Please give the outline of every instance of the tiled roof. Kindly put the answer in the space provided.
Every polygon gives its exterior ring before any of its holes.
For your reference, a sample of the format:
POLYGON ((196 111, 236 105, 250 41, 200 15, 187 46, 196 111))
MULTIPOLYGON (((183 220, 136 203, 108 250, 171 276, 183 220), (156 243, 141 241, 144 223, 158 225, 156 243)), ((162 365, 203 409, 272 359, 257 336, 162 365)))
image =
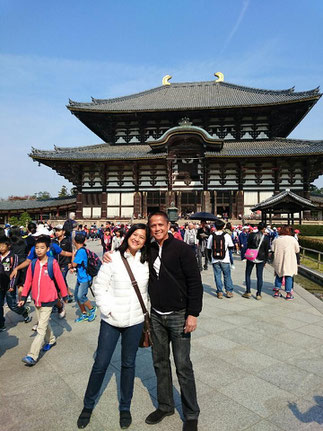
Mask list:
POLYGON ((27 211, 31 209, 45 208, 52 207, 54 208, 62 206, 76 203, 76 197, 68 197, 66 198, 54 198, 43 200, 14 200, 0 201, 0 211, 15 210, 25 210, 27 211))
POLYGON ((239 157, 258 156, 258 157, 294 155, 314 155, 316 154, 323 155, 323 140, 303 140, 295 139, 277 138, 269 141, 264 140, 242 141, 224 141, 224 145, 222 150, 220 153, 210 152, 206 153, 207 156, 228 157, 239 157))
POLYGON ((28 154, 35 160, 78 160, 82 161, 111 160, 120 160, 150 158, 160 158, 165 157, 166 153, 154 153, 149 145, 133 144, 135 145, 124 144, 120 145, 101 144, 97 145, 80 147, 55 147, 55 151, 48 151, 38 150, 33 148, 31 154, 28 154))
POLYGON ((310 197, 311 202, 322 204, 323 204, 323 194, 318 195, 314 194, 311 194, 310 197))
POLYGON ((280 203, 284 202, 288 197, 290 198, 296 203, 307 208, 316 208, 316 207, 311 201, 300 196, 294 193, 288 189, 287 189, 277 194, 272 196, 265 200, 261 202, 250 210, 254 211, 271 208, 275 206, 280 203))
MULTIPOLYGON (((91 161, 149 159, 164 158, 166 153, 153 152, 149 145, 136 144, 130 145, 124 144, 120 145, 100 144, 99 145, 80 147, 55 147, 54 151, 32 149, 30 156, 36 161, 52 160, 91 161)), ((251 141, 224 141, 223 147, 221 151, 215 152, 208 151, 204 153, 208 157, 246 157, 250 156, 255 157, 268 157, 296 155, 323 155, 323 141, 315 141, 279 138, 278 139, 267 141, 263 140, 259 141, 255 140, 251 141)))
POLYGON ((67 107, 72 111, 84 110, 84 111, 107 112, 158 111, 170 110, 223 108, 228 107, 269 105, 299 101, 310 99, 318 99, 321 95, 318 88, 312 90, 301 92, 294 92, 294 88, 279 91, 259 89, 236 85, 224 82, 207 81, 205 82, 177 83, 162 86, 128 96, 110 99, 98 99, 92 98, 92 103, 83 103, 70 100, 67 107))

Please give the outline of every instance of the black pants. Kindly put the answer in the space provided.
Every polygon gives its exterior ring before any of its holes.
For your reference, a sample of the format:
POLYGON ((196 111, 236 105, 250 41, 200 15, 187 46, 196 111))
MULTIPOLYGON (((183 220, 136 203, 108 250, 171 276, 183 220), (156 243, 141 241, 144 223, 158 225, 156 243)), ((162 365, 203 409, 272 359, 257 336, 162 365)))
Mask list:
POLYGON ((186 310, 182 310, 168 315, 161 315, 153 311, 151 316, 153 349, 152 347, 154 366, 157 378, 157 397, 160 410, 169 412, 174 410, 173 390, 170 360, 170 343, 172 343, 172 347, 177 376, 180 385, 183 414, 185 420, 197 419, 200 411, 197 401, 196 389, 194 375, 192 365, 190 358, 190 345, 191 333, 184 334, 185 316, 186 310))

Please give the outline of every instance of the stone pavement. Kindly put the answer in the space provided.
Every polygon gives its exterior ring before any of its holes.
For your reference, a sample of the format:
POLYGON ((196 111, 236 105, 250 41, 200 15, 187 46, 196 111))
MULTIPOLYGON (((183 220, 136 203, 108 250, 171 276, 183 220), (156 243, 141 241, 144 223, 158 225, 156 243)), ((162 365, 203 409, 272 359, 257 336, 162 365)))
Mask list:
MULTIPOLYGON (((192 338, 192 359, 194 366, 201 412, 198 431, 234 431, 323 430, 323 303, 300 287, 295 286, 295 300, 290 302, 272 297, 273 273, 271 267, 265 267, 263 301, 242 298, 245 264, 236 259, 236 269, 232 272, 236 295, 231 299, 216 299, 212 269, 202 272, 205 293, 203 310, 198 321, 198 328, 192 338)), ((94 322, 74 323, 78 307, 73 303, 67 305, 67 318, 60 321, 55 313, 51 321, 55 333, 58 338, 56 347, 44 354, 36 366, 28 368, 20 360, 27 352, 33 336, 31 328, 35 321, 26 325, 5 307, 8 331, 0 334, 0 431, 32 430, 37 431, 66 430, 77 430, 76 421, 82 407, 82 402, 96 347, 100 318, 94 322)), ((182 429, 179 386, 174 373, 174 396, 176 404, 176 413, 154 426, 144 424, 144 419, 156 406, 156 383, 150 349, 140 349, 137 358, 135 388, 132 406, 133 425, 128 430, 170 431, 182 429)), ((88 427, 89 431, 118 430, 118 391, 120 376, 120 346, 118 346, 105 378, 104 389, 88 427)), ((96 251, 100 251, 99 244, 90 242, 89 246, 96 251)), ((74 286, 75 276, 69 275, 69 283, 74 286)))

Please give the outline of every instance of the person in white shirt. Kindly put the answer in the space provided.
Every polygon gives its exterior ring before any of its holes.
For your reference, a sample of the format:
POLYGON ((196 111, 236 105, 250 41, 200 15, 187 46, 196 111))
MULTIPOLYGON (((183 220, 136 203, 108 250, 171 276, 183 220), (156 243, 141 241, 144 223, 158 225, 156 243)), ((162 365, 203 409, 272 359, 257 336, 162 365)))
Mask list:
POLYGON ((229 298, 233 297, 233 284, 231 276, 231 269, 229 252, 229 248, 234 248, 231 236, 223 231, 225 224, 222 220, 217 220, 215 223, 215 232, 209 236, 207 246, 209 258, 212 264, 217 292, 217 297, 222 300, 223 296, 223 290, 222 273, 223 275, 224 286, 226 293, 226 297, 229 298))
POLYGON ((84 428, 88 425, 95 403, 100 392, 105 375, 119 338, 121 334, 121 358, 120 400, 119 404, 120 418, 120 427, 124 429, 128 428, 132 422, 130 407, 133 394, 136 356, 143 328, 144 316, 140 303, 122 258, 122 255, 127 259, 138 285, 143 300, 148 310, 148 291, 149 269, 147 259, 147 246, 149 242, 149 230, 146 225, 138 223, 132 226, 126 235, 123 242, 117 251, 111 254, 111 263, 103 263, 94 283, 96 302, 101 312, 101 325, 96 356, 89 380, 84 399, 84 407, 77 421, 78 428, 84 428))

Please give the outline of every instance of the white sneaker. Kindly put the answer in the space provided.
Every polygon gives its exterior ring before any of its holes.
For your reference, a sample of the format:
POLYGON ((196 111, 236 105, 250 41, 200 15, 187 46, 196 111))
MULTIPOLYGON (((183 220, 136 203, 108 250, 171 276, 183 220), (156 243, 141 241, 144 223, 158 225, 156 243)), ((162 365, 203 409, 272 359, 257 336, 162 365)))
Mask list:
POLYGON ((32 328, 32 331, 35 331, 36 333, 38 325, 39 324, 35 324, 32 328))
POLYGON ((27 298, 27 302, 26 300, 27 303, 31 303, 32 301, 31 297, 29 295, 27 298))

